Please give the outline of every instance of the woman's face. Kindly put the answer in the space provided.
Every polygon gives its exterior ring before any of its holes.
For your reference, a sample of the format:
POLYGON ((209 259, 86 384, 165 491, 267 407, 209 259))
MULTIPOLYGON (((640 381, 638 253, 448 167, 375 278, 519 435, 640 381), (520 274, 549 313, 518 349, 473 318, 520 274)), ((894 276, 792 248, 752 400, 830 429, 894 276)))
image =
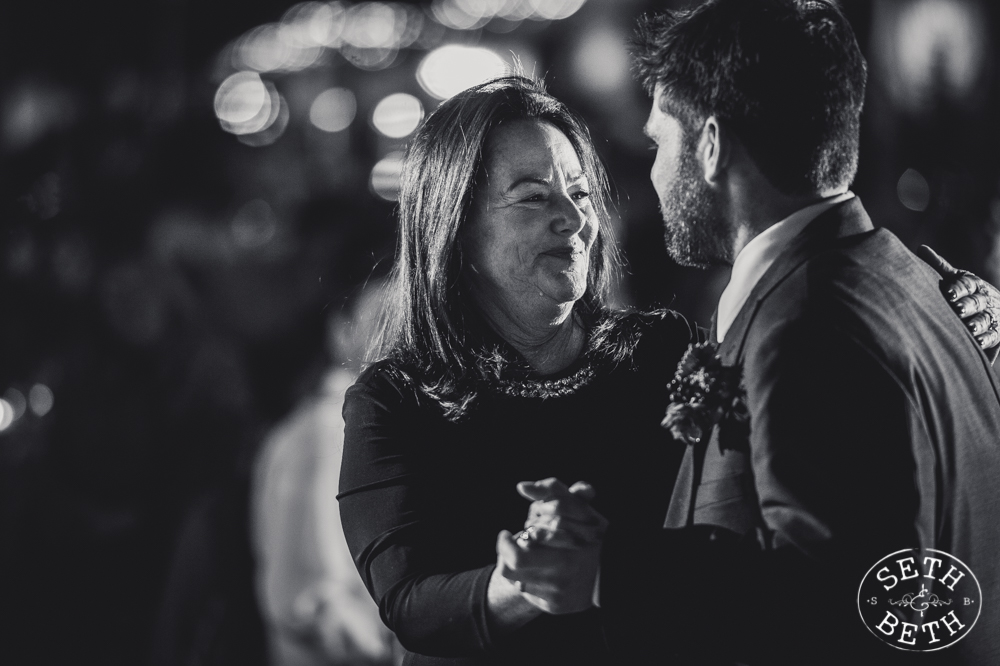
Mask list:
POLYGON ((463 247, 474 285, 505 310, 549 304, 563 304, 578 300, 586 292, 590 253, 599 226, 590 198, 590 187, 574 147, 565 135, 551 124, 541 121, 516 121, 497 127, 488 137, 484 158, 485 183, 479 183, 470 215, 463 233, 463 247))

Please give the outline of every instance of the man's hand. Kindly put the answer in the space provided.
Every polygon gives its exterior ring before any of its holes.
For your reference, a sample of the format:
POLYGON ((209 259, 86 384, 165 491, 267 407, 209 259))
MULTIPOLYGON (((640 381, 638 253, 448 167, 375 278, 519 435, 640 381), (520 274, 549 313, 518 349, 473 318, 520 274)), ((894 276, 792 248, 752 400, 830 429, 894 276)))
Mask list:
POLYGON ((988 355, 991 360, 995 360, 1000 347, 1000 292, 992 285, 972 273, 956 269, 927 245, 922 245, 917 252, 918 256, 932 266, 943 278, 940 286, 943 294, 984 350, 993 350, 988 355))
POLYGON ((569 547, 582 547, 601 543, 609 522, 589 505, 597 493, 587 482, 579 481, 568 488, 558 479, 549 478, 541 481, 531 482, 520 482, 517 486, 518 492, 526 499, 532 500, 525 525, 526 530, 541 530, 538 536, 543 537, 546 545, 569 547))
POLYGON ((517 489, 526 499, 533 499, 525 529, 516 538, 505 530, 498 535, 497 548, 500 574, 515 583, 529 602, 547 613, 560 614, 579 612, 591 608, 594 583, 599 565, 601 545, 607 521, 588 504, 595 491, 587 484, 580 482, 569 488, 555 478, 536 482, 521 482, 517 489))

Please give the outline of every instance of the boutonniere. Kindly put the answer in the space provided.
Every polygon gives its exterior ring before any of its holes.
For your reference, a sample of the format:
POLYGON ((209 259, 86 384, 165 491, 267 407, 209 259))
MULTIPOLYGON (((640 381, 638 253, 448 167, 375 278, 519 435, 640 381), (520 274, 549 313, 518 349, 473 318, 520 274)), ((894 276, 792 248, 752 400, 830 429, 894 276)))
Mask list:
POLYGON ((746 396, 741 384, 741 368, 737 366, 724 366, 718 354, 718 345, 710 342, 690 344, 679 363, 674 376, 668 386, 670 403, 661 425, 669 430, 675 438, 689 445, 698 444, 710 435, 713 427, 720 424, 719 437, 720 449, 747 450, 748 444, 750 416, 746 404, 746 396))

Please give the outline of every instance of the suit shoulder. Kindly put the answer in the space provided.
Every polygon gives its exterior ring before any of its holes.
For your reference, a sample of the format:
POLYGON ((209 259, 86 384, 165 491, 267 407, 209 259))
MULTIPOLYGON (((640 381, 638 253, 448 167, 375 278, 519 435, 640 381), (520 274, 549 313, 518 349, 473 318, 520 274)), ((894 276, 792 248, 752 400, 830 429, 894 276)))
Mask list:
POLYGON ((812 256, 797 268, 763 300, 747 342, 749 353, 782 340, 810 337, 812 347, 821 348, 825 341, 849 340, 903 381, 914 373, 938 376, 941 370, 937 365, 951 365, 969 369, 979 365, 978 350, 940 292, 938 273, 912 253, 889 231, 878 230, 846 239, 812 256))
POLYGON ((890 231, 881 229, 841 239, 808 258, 779 283, 763 302, 764 310, 784 310, 793 317, 836 314, 837 319, 870 313, 888 304, 919 302, 937 307, 945 303, 938 289, 939 276, 905 247, 890 231))

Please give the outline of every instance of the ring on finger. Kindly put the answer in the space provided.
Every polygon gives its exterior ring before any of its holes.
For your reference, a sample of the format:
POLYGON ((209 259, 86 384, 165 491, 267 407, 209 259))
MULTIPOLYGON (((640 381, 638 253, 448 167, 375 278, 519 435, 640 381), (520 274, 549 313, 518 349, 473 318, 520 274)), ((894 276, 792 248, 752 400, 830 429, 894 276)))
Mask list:
POLYGON ((532 525, 519 532, 516 538, 517 542, 526 543, 533 540, 537 527, 532 525))

